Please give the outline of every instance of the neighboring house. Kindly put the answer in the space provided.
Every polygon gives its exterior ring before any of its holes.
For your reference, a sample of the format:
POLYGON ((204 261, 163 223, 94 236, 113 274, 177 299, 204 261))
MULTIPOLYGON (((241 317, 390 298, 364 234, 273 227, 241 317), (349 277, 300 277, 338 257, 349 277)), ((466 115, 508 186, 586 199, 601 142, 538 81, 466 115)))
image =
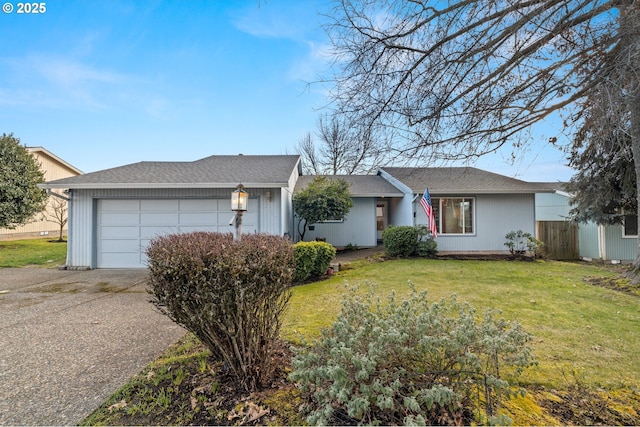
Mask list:
MULTIPOLYGON (((45 236, 49 235, 58 237, 59 229, 59 224, 49 219, 53 214, 53 209, 52 205, 58 200, 53 195, 49 200, 46 210, 34 216, 31 222, 13 229, 0 228, 0 239, 7 239, 45 236)), ((27 147, 27 149, 33 156, 40 165, 46 182, 74 176, 81 175, 82 171, 73 166, 42 147, 27 147)))
MULTIPOLYGON (((574 224, 569 221, 570 201, 572 195, 564 191, 563 183, 544 183, 543 185, 556 190, 551 194, 536 194, 536 216, 539 221, 562 222, 570 224, 577 229, 577 252, 579 258, 589 260, 597 260, 619 262, 627 262, 635 260, 637 249, 637 219, 636 215, 630 215, 623 225, 599 225, 593 222, 574 224)), ((567 246, 573 245, 574 238, 568 232, 565 236, 558 236, 557 240, 567 246)))
MULTIPOLYGON (((261 232, 298 238, 298 223, 292 210, 292 197, 312 180, 314 176, 301 176, 300 156, 213 156, 191 162, 143 162, 45 183, 42 188, 66 189, 71 200, 70 217, 70 236, 67 261, 69 268, 137 268, 146 266, 145 249, 150 239, 163 234, 196 231, 232 231, 230 197, 237 184, 242 183, 249 193, 249 207, 243 218, 243 233, 261 232)), ((368 247, 377 245, 385 228, 390 225, 426 224, 426 217, 418 202, 427 185, 430 191, 438 224, 438 250, 443 251, 470 252, 505 252, 505 234, 512 230, 535 231, 534 195, 541 187, 529 183, 473 168, 381 168, 377 175, 328 177, 347 179, 355 205, 344 220, 311 225, 305 236, 309 240, 321 238, 338 247, 353 245, 368 247)))

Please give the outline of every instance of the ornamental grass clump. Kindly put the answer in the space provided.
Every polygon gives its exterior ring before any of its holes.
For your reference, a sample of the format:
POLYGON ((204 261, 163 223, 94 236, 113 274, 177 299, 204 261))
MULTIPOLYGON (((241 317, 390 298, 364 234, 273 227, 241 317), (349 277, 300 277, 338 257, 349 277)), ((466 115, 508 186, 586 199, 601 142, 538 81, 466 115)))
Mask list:
POLYGON ((265 234, 244 235, 241 241, 234 241, 231 234, 197 232, 158 237, 151 242, 146 252, 150 274, 148 291, 152 296, 152 302, 171 319, 196 335, 238 380, 239 384, 249 392, 268 384, 275 367, 271 365, 272 352, 279 335, 282 315, 287 306, 295 267, 292 246, 287 239, 265 234))
POLYGON ((514 378, 526 367, 535 363, 528 343, 532 337, 517 323, 495 318, 492 310, 479 317, 471 305, 457 301, 456 296, 433 303, 427 301, 425 292, 419 293, 413 289, 409 299, 397 301, 393 292, 385 303, 373 297, 372 291, 363 295, 352 288, 343 303, 341 312, 335 324, 323 332, 322 337, 310 347, 298 349, 293 360, 294 370, 290 376, 309 397, 307 421, 311 424, 454 424, 459 425, 490 421, 503 423, 509 420, 496 418, 501 398, 516 393, 504 378, 514 378))

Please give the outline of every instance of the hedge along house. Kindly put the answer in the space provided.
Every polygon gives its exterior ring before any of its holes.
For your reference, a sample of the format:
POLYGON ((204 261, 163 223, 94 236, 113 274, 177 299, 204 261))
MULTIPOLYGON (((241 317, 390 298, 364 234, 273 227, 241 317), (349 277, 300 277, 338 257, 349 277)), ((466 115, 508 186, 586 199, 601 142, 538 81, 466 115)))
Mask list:
POLYGON ((296 181, 301 172, 300 159, 298 155, 266 156, 213 156, 190 162, 142 162, 44 183, 42 187, 48 189, 67 189, 69 199, 69 240, 66 267, 74 269, 99 268, 146 268, 145 250, 149 241, 158 235, 196 231, 233 232, 230 222, 233 215, 230 204, 231 194, 240 182, 249 194, 249 208, 243 217, 243 233, 262 232, 278 235, 293 235, 292 196, 296 181))
POLYGON ((408 168, 386 167, 379 170, 378 174, 402 189, 405 196, 391 204, 390 217, 396 225, 414 224, 427 224, 427 218, 419 202, 427 187, 431 197, 438 233, 437 242, 439 252, 486 252, 497 253, 506 252, 505 236, 508 232, 520 230, 535 235, 535 194, 553 191, 534 184, 470 167, 430 168, 408 168))

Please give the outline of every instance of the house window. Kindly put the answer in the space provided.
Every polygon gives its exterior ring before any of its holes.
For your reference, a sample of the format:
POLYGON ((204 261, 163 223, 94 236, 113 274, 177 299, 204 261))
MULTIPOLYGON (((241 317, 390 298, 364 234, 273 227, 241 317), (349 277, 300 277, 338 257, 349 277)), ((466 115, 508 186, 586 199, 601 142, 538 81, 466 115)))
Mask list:
POLYGON ((474 205, 475 199, 471 198, 432 198, 435 219, 438 226, 438 234, 475 234, 474 223, 474 205))
POLYGON ((623 237, 638 238, 638 220, 637 215, 624 215, 623 226, 623 237))

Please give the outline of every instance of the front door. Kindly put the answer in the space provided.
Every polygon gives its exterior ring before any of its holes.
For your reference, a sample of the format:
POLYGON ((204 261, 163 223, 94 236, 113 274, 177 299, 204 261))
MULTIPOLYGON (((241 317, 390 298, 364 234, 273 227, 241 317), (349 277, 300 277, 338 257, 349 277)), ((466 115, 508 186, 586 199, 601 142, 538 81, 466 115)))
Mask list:
POLYGON ((387 227, 388 223, 388 201, 378 201, 376 207, 376 213, 377 235, 377 240, 380 241, 382 240, 382 234, 383 230, 387 227))

